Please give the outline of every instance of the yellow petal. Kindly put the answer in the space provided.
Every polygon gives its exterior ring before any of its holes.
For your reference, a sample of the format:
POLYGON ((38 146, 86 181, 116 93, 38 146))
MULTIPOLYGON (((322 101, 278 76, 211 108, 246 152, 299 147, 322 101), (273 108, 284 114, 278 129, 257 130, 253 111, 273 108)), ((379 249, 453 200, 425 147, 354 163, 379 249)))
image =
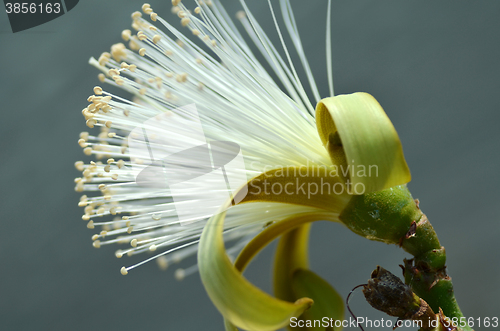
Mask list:
MULTIPOLYGON (((240 203, 257 202, 272 202, 287 203, 304 206, 307 211, 271 225, 263 231, 246 246, 233 266, 226 256, 222 234, 225 212, 216 215, 208 221, 201 236, 198 257, 201 278, 208 294, 225 319, 226 329, 240 327, 249 330, 274 330, 288 325, 291 317, 298 316, 313 303, 310 299, 304 298, 292 303, 274 298, 254 287, 240 273, 255 254, 276 237, 302 224, 316 220, 329 220, 338 221, 338 217, 352 197, 345 190, 345 186, 340 178, 335 174, 331 177, 330 170, 326 166, 318 167, 294 167, 293 166, 268 171, 248 182, 248 194, 243 198, 236 195, 234 200, 240 203), (315 207, 319 211, 311 213, 311 207, 315 207)), ((220 209, 225 210, 230 206, 229 202, 220 209)))
MULTIPOLYGON (((328 326, 326 330, 334 330, 330 326, 334 325, 334 321, 343 319, 344 310, 343 299, 335 290, 332 286, 308 269, 308 250, 309 232, 311 223, 307 223, 288 232, 282 235, 277 248, 274 272, 274 289, 276 297, 289 301, 293 301, 307 293, 306 297, 311 297, 314 302, 313 306, 304 312, 300 318, 304 320, 320 320, 328 326)), ((318 328, 304 328, 307 330, 325 330, 325 324, 318 328)), ((316 215, 311 215, 311 220, 314 220, 316 215)), ((289 331, 296 328, 289 327, 289 331)))
MULTIPOLYGON (((267 227, 249 242, 242 250, 235 261, 235 268, 242 272, 254 256, 263 248, 272 241, 280 236, 285 234, 300 226, 314 221, 325 220, 339 222, 338 214, 316 210, 318 211, 300 213, 286 218, 282 220, 278 221, 267 227)), ((300 247, 305 249, 307 247, 301 244, 300 247)), ((300 264, 297 266, 308 266, 305 264, 300 264)))
MULTIPOLYGON (((209 296, 222 315, 233 325, 248 330, 275 330, 288 325, 291 317, 299 316, 312 305, 312 300, 304 298, 292 303, 277 299, 258 289, 245 279, 233 265, 225 253, 223 237, 223 224, 225 216, 225 211, 212 217, 207 223, 201 236, 198 253, 198 262, 202 281, 209 296)), ((230 202, 222 207, 224 211, 229 207, 230 202)))
POLYGON ((224 319, 224 321, 225 331, 238 331, 238 329, 226 319, 224 319))
MULTIPOLYGON (((291 273, 285 271, 294 270, 300 267, 307 267, 307 242, 309 226, 310 222, 321 220, 339 221, 336 214, 319 210, 315 212, 306 212, 295 215, 276 222, 267 227, 248 243, 239 254, 235 261, 235 268, 242 273, 253 257, 262 249, 275 239, 281 235, 285 238, 294 237, 298 243, 295 247, 294 252, 285 252, 283 262, 293 260, 295 263, 285 262, 288 265, 281 265, 275 264, 275 275, 280 274, 286 282, 287 286, 284 287, 287 293, 292 293, 291 282, 291 273)), ((281 287, 276 287, 276 276, 275 279, 275 292, 278 298, 291 302, 295 301, 298 298, 294 295, 286 297, 277 294, 276 289, 281 287)), ((227 320, 225 320, 226 329, 230 330, 235 327, 227 320)), ((278 246, 282 245, 283 238, 278 246)))
MULTIPOLYGON (((304 269, 298 269, 293 273, 292 280, 292 287, 296 296, 299 297, 306 296, 311 297, 314 301, 314 305, 302 314, 302 320, 318 320, 322 322, 322 326, 306 328, 308 330, 321 331, 330 330, 334 330, 335 320, 343 321, 344 317, 344 302, 342 298, 334 288, 327 282, 310 270, 304 269)), ((335 330, 340 330, 341 328, 336 327, 335 330)))
POLYGON ((292 287, 292 276, 295 270, 301 268, 305 269, 308 268, 308 243, 310 228, 310 223, 299 227, 282 235, 277 247, 275 260, 274 263, 274 292, 277 298, 289 301, 293 301, 297 298, 292 287))
POLYGON ((340 95, 323 99, 316 106, 316 122, 319 135, 332 160, 333 164, 339 167, 341 171, 345 173, 344 179, 352 185, 354 194, 363 194, 381 190, 398 185, 405 184, 411 180, 411 176, 403 154, 401 143, 397 133, 391 122, 378 102, 370 95, 366 93, 356 93, 348 95, 340 95))

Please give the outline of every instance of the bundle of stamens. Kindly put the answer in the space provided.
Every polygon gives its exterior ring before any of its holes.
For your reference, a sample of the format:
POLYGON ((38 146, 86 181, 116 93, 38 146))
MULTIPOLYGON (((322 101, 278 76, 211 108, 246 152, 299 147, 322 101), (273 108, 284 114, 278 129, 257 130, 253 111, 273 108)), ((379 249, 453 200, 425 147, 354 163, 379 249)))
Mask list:
MULTIPOLYGON (((121 269, 122 275, 148 261, 156 259, 161 268, 195 253, 200 235, 209 216, 194 215, 187 224, 180 224, 169 188, 145 186, 137 183, 137 178, 144 169, 155 166, 144 151, 164 152, 165 138, 171 144, 180 146, 188 140, 191 123, 201 121, 206 141, 230 141, 239 145, 245 160, 245 166, 232 172, 242 171, 249 179, 273 167, 309 164, 326 165, 330 163, 329 157, 317 135, 313 107, 298 77, 284 44, 287 60, 283 60, 242 0, 243 10, 236 15, 243 27, 263 55, 286 91, 282 91, 258 61, 219 1, 196 1, 197 5, 192 12, 178 0, 173 0, 172 12, 177 15, 184 30, 178 30, 160 16, 147 3, 142 6, 143 14, 135 11, 132 15, 132 30, 123 30, 122 37, 129 47, 119 42, 97 59, 91 58, 90 63, 101 71, 98 77, 100 82, 117 87, 133 95, 132 101, 110 93, 98 85, 94 89, 94 94, 88 98, 89 104, 82 112, 89 128, 101 128, 100 134, 82 133, 78 142, 86 155, 105 160, 84 164, 81 160, 74 165, 84 175, 76 180, 76 190, 91 192, 80 199, 79 206, 84 207, 83 220, 87 221, 89 229, 100 229, 92 236, 94 248, 114 243, 129 245, 115 252, 118 258, 146 252, 153 255, 143 261, 121 269), (186 128, 186 135, 175 135, 159 127, 146 143, 134 130, 152 118, 163 115, 181 118, 186 128), (196 119, 182 108, 190 103, 196 106, 196 119), (132 149, 129 145, 131 141, 140 149, 132 149)), ((307 210, 305 207, 274 203, 256 203, 233 207, 228 213, 224 227, 225 240, 234 244, 228 251, 234 255, 259 231, 267 224, 307 210)), ((305 70, 314 96, 318 102, 320 97, 303 51, 290 5, 287 1, 281 1, 280 6, 286 26, 305 70)), ((194 187, 183 192, 196 207, 196 201, 212 193, 194 187)), ((195 266, 176 271, 177 278, 181 278, 197 270, 195 266)), ((333 96, 333 86, 329 69, 330 90, 333 96)), ((330 61, 329 41, 327 40, 327 57, 330 61)))

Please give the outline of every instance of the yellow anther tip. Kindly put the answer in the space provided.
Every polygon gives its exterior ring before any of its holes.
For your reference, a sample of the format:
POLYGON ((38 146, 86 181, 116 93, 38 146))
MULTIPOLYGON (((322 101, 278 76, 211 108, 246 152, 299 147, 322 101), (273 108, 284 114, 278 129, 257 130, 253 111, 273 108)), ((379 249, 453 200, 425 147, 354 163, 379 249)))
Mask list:
POLYGON ((121 36, 124 41, 129 41, 129 40, 131 36, 131 30, 127 29, 126 29, 122 31, 121 36))
POLYGON ((176 79, 178 82, 183 83, 187 81, 187 77, 188 77, 187 73, 181 73, 183 74, 178 74, 176 77, 176 79))
POLYGON ((148 9, 150 8, 150 4, 148 3, 144 3, 141 8, 144 13, 147 9, 148 9))
POLYGON ((96 95, 102 95, 103 90, 102 89, 100 86, 95 86, 93 90, 96 95))
POLYGON ((158 265, 161 270, 166 270, 168 267, 168 261, 166 257, 165 256, 161 256, 157 258, 156 261, 158 265))
POLYGON ((185 270, 180 268, 175 271, 175 277, 178 281, 182 281, 185 277, 185 270))
POLYGON ((79 161, 75 162, 75 168, 79 171, 83 171, 84 169, 84 162, 82 161, 79 161))
POLYGON ((134 11, 136 12, 132 13, 131 17, 135 20, 141 17, 142 15, 143 14, 138 11, 134 11))
POLYGON ((236 14, 236 18, 242 20, 240 19, 244 19, 246 17, 246 13, 242 10, 238 11, 236 14))
POLYGON ((83 149, 85 155, 86 155, 90 156, 92 153, 92 149, 91 147, 87 147, 83 149))

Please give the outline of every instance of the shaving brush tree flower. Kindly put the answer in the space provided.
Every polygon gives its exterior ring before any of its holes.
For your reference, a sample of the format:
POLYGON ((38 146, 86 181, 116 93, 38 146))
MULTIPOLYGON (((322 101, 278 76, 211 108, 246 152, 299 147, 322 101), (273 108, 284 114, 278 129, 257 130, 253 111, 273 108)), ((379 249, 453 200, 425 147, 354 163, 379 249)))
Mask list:
POLYGON ((133 95, 130 99, 107 92, 102 86, 96 86, 83 113, 88 128, 101 127, 101 133, 82 133, 78 142, 85 154, 98 159, 87 164, 80 161, 75 164, 83 176, 76 179, 76 190, 101 193, 82 196, 79 205, 85 209, 83 217, 90 229, 101 229, 92 237, 94 247, 112 244, 125 244, 127 248, 116 250, 116 258, 150 252, 153 256, 120 270, 123 275, 144 263, 156 259, 161 267, 197 253, 198 264, 187 269, 177 269, 176 276, 180 279, 198 270, 207 293, 224 318, 226 329, 273 330, 289 325, 290 318, 317 319, 326 316, 336 320, 343 319, 344 301, 333 287, 309 269, 307 253, 310 223, 322 220, 340 223, 367 239, 398 245, 415 257, 405 264, 404 275, 407 284, 437 312, 441 308, 445 317, 463 317, 454 297, 451 282, 445 270, 446 255, 432 227, 406 187, 411 178, 398 134, 380 104, 368 92, 334 96, 330 34, 330 1, 327 8, 326 69, 329 85, 328 97, 320 96, 303 48, 290 3, 283 0, 279 4, 286 30, 299 57, 310 91, 306 91, 290 56, 275 14, 276 5, 269 1, 269 7, 286 56, 280 55, 244 2, 237 18, 272 70, 272 75, 260 63, 219 1, 199 1, 191 11, 180 0, 172 0, 173 10, 185 30, 179 31, 146 4, 132 15, 132 29, 122 31, 123 42, 89 62, 98 69, 100 83, 113 85, 133 95), (253 257, 270 242, 279 238, 274 271, 275 298, 266 294, 246 280, 242 273, 253 257), (241 154, 243 161, 230 167, 216 162, 216 156, 204 157, 217 150, 224 160, 232 160, 241 154), (200 201, 220 196, 221 192, 228 197, 222 203, 201 207, 200 201), (218 171, 223 175, 222 187, 216 179, 201 176, 218 171), (181 187, 179 178, 197 180, 181 187), (237 185, 230 180, 236 177, 245 179, 237 185), (233 262, 228 255, 237 256, 233 262))

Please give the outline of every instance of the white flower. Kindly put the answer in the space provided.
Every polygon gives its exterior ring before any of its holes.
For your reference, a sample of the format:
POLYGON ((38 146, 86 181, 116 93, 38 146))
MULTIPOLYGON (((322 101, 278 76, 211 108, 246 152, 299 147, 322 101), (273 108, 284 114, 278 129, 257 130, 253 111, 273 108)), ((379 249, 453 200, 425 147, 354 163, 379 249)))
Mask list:
MULTIPOLYGON (((130 132, 158 114, 172 113, 183 118, 188 128, 192 119, 178 107, 195 104, 207 141, 230 141, 239 144, 245 161, 244 171, 249 179, 273 167, 309 165, 331 165, 331 161, 316 131, 313 106, 290 58, 274 13, 276 3, 268 2, 282 43, 279 47, 272 44, 242 0, 243 10, 236 15, 241 27, 236 26, 218 1, 196 1, 197 5, 192 11, 178 0, 173 0, 172 12, 178 16, 184 29, 179 31, 145 4, 141 8, 148 17, 138 12, 132 14, 134 32, 124 29, 122 36, 129 48, 120 43, 112 46, 110 53, 104 53, 97 59, 92 58, 89 62, 103 72, 99 76, 100 82, 118 87, 131 94, 134 98, 125 98, 109 93, 97 85, 88 100, 91 104, 82 111, 88 127, 100 127, 101 134, 82 133, 79 142, 85 153, 105 162, 75 163, 84 176, 76 179, 76 190, 90 192, 81 198, 79 205, 84 207, 83 219, 88 222, 88 228, 100 230, 92 237, 94 247, 117 243, 126 246, 115 253, 119 257, 147 252, 153 253, 143 261, 121 269, 122 274, 155 258, 162 269, 196 252, 200 235, 208 217, 198 217, 187 224, 180 224, 169 189, 137 185, 136 176, 151 163, 140 164, 145 155, 135 155, 126 142, 130 132), (239 31, 242 26, 279 79, 277 83, 257 59, 239 31), (285 53, 285 59, 279 55, 281 45, 285 53)), ((224 222, 225 240, 232 243, 227 253, 235 254, 259 231, 268 223, 307 210, 304 206, 259 202, 232 207, 224 222)), ((304 52, 289 1, 281 0, 279 4, 286 27, 307 77, 308 85, 316 103, 321 99, 304 52)), ((329 2, 326 47, 328 76, 330 96, 333 92, 329 33, 329 2)), ((183 145, 185 137, 157 128, 158 134, 169 138, 172 144, 183 145)), ((179 279, 196 271, 197 265, 184 269, 178 269, 176 275, 179 279)), ((200 191, 195 187, 183 193, 193 201, 200 198, 200 191)), ((156 143, 155 151, 161 152, 165 147, 156 143)), ((201 192, 209 197, 211 192, 201 192)))
POLYGON ((208 295, 224 317, 226 329, 276 330, 303 313, 313 316, 327 308, 329 318, 343 319, 343 300, 330 285, 308 269, 307 246, 310 221, 325 220, 344 223, 351 230, 367 238, 392 243, 399 243, 401 227, 393 226, 391 217, 375 224, 371 213, 366 222, 365 193, 371 193, 385 205, 386 198, 398 205, 400 198, 415 205, 405 185, 411 178, 397 133, 382 108, 372 96, 364 92, 334 97, 329 33, 331 0, 327 7, 326 59, 330 98, 321 99, 302 46, 289 1, 279 0, 284 23, 306 76, 310 91, 305 90, 290 56, 275 15, 272 0, 268 2, 285 57, 281 56, 242 1, 243 10, 236 15, 247 34, 264 57, 277 81, 266 71, 218 1, 196 1, 198 6, 191 12, 178 0, 172 0, 174 13, 180 18, 185 34, 175 28, 144 3, 142 10, 150 19, 144 19, 139 11, 132 14, 134 33, 125 29, 121 36, 129 45, 117 44, 90 63, 102 71, 100 80, 132 94, 131 100, 114 95, 96 86, 83 113, 89 127, 101 127, 102 132, 96 136, 83 132, 79 143, 87 155, 107 158, 107 162, 75 163, 84 176, 76 180, 76 191, 101 191, 103 195, 83 196, 80 202, 89 228, 103 228, 93 238, 95 248, 116 242, 129 246, 116 252, 117 257, 148 252, 153 255, 140 262, 121 269, 123 275, 143 263, 156 259, 162 269, 198 251, 198 265, 175 271, 178 280, 200 268, 200 276, 208 295), (276 299, 247 282, 242 275, 244 268, 256 253, 276 237, 281 237, 277 251, 274 277, 276 299), (233 264, 227 256, 239 253, 233 264), (376 175, 364 175, 373 166, 376 175), (307 97, 313 95, 316 108, 307 97))

